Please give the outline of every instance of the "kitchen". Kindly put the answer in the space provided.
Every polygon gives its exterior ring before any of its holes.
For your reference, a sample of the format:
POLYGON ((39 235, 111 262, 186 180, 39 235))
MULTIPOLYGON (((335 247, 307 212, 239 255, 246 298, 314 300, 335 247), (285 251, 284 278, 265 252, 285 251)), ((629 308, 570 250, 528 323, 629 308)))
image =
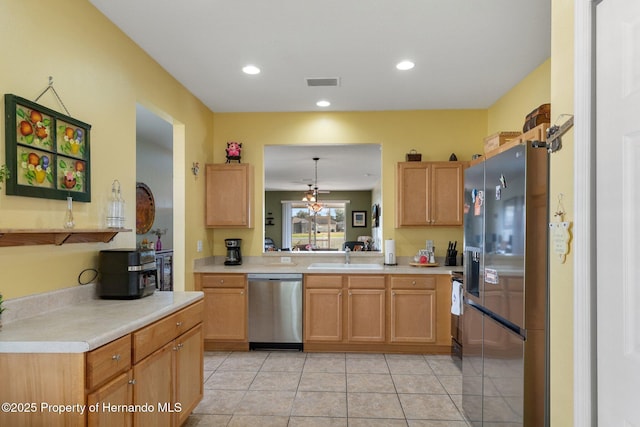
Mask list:
MULTIPOLYGON (((92 204, 74 204, 76 220, 79 225, 96 226, 107 201, 111 183, 115 177, 126 183, 135 183, 135 165, 131 150, 135 133, 134 104, 143 99, 174 117, 189 132, 173 142, 184 147, 174 174, 184 180, 183 206, 176 205, 178 223, 183 223, 183 239, 177 239, 174 249, 185 254, 183 260, 176 260, 176 275, 182 277, 181 287, 193 290, 192 262, 206 254, 224 255, 224 238, 243 237, 245 253, 253 256, 262 252, 262 233, 249 231, 212 233, 193 224, 202 224, 204 179, 192 177, 190 170, 193 161, 222 163, 225 143, 232 138, 253 142, 246 147, 242 160, 259 167, 262 162, 261 145, 283 140, 273 133, 271 142, 264 140, 265 131, 269 129, 284 129, 294 118, 300 127, 314 126, 314 114, 250 114, 242 119, 250 120, 248 126, 242 126, 237 115, 216 114, 215 125, 208 110, 193 98, 176 96, 156 89, 160 87, 172 88, 179 94, 184 90, 88 4, 62 4, 55 13, 74 17, 77 25, 98 27, 111 36, 108 42, 101 36, 90 35, 93 45, 105 48, 80 50, 88 64, 95 64, 90 70, 104 83, 99 87, 72 71, 64 61, 51 59, 57 68, 52 71, 19 70, 10 66, 3 68, 2 79, 5 93, 35 94, 46 82, 46 75, 54 73, 57 89, 74 114, 94 124, 93 140, 113 140, 108 149, 96 142, 93 153, 96 162, 93 186, 96 192, 92 204), (109 52, 114 43, 118 46, 117 60, 98 52, 109 52), (204 254, 199 254, 196 249, 198 239, 204 242, 204 254), (119 75, 128 75, 135 89, 121 80, 119 75), (120 64, 122 74, 109 71, 115 64, 120 64), (64 75, 72 76, 77 88, 64 79, 64 75), (91 94, 91 104, 84 105, 86 94, 91 94), (116 106, 107 109, 98 99, 116 106)), ((395 163, 403 160, 405 153, 426 143, 424 135, 443 144, 421 150, 427 160, 446 160, 453 150, 445 143, 457 144, 467 142, 469 146, 454 149, 458 157, 467 159, 477 151, 483 137, 495 130, 509 129, 508 123, 497 123, 498 109, 463 112, 448 111, 430 112, 340 113, 327 116, 350 128, 360 128, 359 134, 349 138, 332 133, 317 136, 319 140, 333 142, 381 141, 390 148, 384 150, 383 175, 393 177, 395 163), (461 122, 467 123, 464 130, 455 125, 461 122), (392 127, 391 122, 400 122, 404 126, 392 127)), ((58 247, 40 246, 2 248, 3 283, 21 283, 17 287, 3 285, 3 294, 9 299, 67 287, 76 282, 78 272, 97 263, 97 252, 102 246, 87 245, 58 247), (35 258, 41 267, 38 272, 31 267, 35 258), (52 272, 43 279, 42 271, 52 272)), ((0 200, 3 228, 18 228, 30 224, 40 227, 57 227, 65 207, 55 201, 18 200, 3 193, 0 200)), ((413 236, 412 231, 394 230, 392 216, 385 217, 385 233, 393 234, 401 255, 411 256, 423 243, 425 236, 413 236)), ((22 21, 15 19, 2 26, 9 35, 2 40, 14 40, 15 35, 37 42, 42 34, 27 33, 22 21)), ((571 406, 571 381, 559 380, 558 389, 562 407, 571 406)), ((563 72, 555 66, 563 61, 560 55, 540 73, 547 76, 541 80, 560 85, 561 77, 549 77, 549 69, 563 72)), ((383 189, 385 205, 393 207, 393 180, 387 180, 383 189)), ((110 246, 118 247, 132 244, 135 237, 122 232, 110 246)), ((32 12, 12 4, 6 16, 34 16, 32 12)), ((127 217, 133 218, 134 189, 126 189, 127 217)), ((570 283, 571 272, 569 266, 557 270, 558 280, 570 283)), ((549 99, 534 99, 519 108, 525 112, 549 99)), ((436 238, 442 248, 453 237, 442 231, 436 238)), ((571 339, 569 330, 556 337, 560 348, 571 339)), ((570 351, 558 351, 559 364, 570 363, 570 351)), ((557 289, 559 301, 570 299, 565 289, 557 289)), ((58 35, 68 44, 74 37, 64 31, 58 35)), ((551 98, 553 105, 562 106, 562 99, 551 98)), ((522 113, 518 112, 510 123, 521 121, 522 113)), ((557 190, 572 195, 571 187, 557 190)), ((256 224, 262 221, 261 213, 257 211, 256 224)), ((260 174, 256 173, 256 187, 260 185, 260 174)), ((567 415, 561 410, 556 416, 562 418, 567 415)), ((570 149, 558 154, 568 157, 570 149)), ((260 203, 260 194, 256 192, 256 204, 260 203)), ((569 179, 557 181, 570 185, 569 179)), ((556 170, 564 170, 561 163, 556 170)), ((392 209, 383 213, 392 215, 392 209)))

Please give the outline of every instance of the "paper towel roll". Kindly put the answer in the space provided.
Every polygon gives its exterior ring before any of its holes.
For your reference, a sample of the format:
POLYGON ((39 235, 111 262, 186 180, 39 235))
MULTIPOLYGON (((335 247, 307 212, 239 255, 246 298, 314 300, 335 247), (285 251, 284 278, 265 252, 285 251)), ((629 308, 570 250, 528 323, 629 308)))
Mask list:
POLYGON ((395 251, 395 241, 392 239, 388 239, 386 240, 385 241, 385 249, 384 247, 385 255, 385 264, 388 265, 395 265, 397 264, 396 260, 395 251))

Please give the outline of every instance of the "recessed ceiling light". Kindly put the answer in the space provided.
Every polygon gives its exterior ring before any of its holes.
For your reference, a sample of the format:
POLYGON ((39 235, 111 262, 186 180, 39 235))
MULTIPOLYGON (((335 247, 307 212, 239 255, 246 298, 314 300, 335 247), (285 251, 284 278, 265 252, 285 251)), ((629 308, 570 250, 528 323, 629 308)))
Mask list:
POLYGON ((331 105, 331 103, 329 101, 325 100, 321 100, 316 103, 316 105, 319 107, 327 107, 331 105))
POLYGON ((247 74, 253 75, 258 74, 259 74, 261 70, 257 67, 253 65, 248 65, 244 67, 243 67, 242 71, 247 74))
POLYGON ((396 66, 396 68, 399 70, 403 70, 403 71, 412 69, 416 65, 412 62, 407 60, 406 60, 399 62, 396 66))

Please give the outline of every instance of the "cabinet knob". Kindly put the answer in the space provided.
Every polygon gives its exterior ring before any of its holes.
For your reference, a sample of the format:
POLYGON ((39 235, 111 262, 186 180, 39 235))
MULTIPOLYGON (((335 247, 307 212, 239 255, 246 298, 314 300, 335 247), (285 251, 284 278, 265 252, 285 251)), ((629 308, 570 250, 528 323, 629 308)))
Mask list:
POLYGON ((121 357, 121 355, 119 354, 115 354, 112 356, 112 360, 117 361, 115 362, 120 361, 121 357))
POLYGON ((342 292, 339 292, 338 295, 340 298, 342 296, 342 292))
POLYGON ((397 294, 394 292, 393 291, 391 295, 394 296, 397 294))
POLYGON ((348 292, 348 296, 352 296, 352 292, 348 292))
POLYGON ((128 381, 128 384, 133 385, 137 384, 136 383, 136 380, 134 379, 132 379, 128 381))
POLYGON ((412 285, 415 286, 416 285, 416 281, 414 281, 416 280, 412 281, 412 285))
POLYGON ((182 321, 178 321, 177 323, 176 321, 176 326, 179 327, 183 325, 183 322, 182 321))
POLYGON ((177 343, 177 350, 181 350, 184 346, 184 344, 183 343, 179 343, 178 345, 177 343))
POLYGON ((224 283, 224 279, 220 279, 220 284, 223 284, 224 283))
POLYGON ((240 291, 240 295, 244 295, 244 291, 240 291))

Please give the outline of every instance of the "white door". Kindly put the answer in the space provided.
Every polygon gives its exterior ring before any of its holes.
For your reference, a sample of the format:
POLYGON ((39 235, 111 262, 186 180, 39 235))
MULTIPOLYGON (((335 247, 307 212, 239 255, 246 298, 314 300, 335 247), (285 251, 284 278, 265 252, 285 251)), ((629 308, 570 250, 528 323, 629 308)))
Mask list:
POLYGON ((596 7, 596 112, 597 262, 597 319, 598 421, 600 426, 640 426, 640 0, 604 0, 596 7))

